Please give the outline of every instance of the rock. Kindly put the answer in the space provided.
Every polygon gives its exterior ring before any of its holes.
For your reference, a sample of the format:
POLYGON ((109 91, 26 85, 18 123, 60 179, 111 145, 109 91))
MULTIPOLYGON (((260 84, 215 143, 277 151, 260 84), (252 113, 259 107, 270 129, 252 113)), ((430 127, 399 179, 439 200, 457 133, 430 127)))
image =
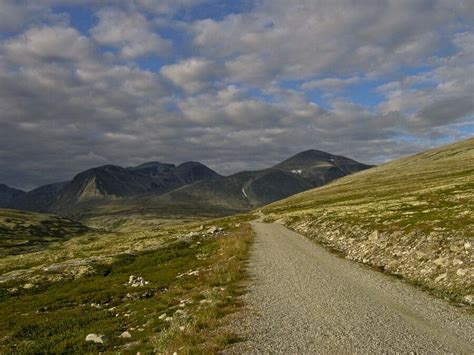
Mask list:
POLYGON ((149 282, 144 280, 143 277, 131 275, 129 278, 128 285, 131 287, 140 287, 145 286, 149 284, 149 282))
POLYGON ((23 285, 23 288, 26 289, 30 289, 34 287, 34 284, 30 283, 25 283, 27 284, 23 285))
POLYGON ((474 305, 474 295, 466 295, 463 299, 465 302, 471 305, 474 305))
POLYGON ((161 315, 158 317, 158 318, 162 320, 166 318, 167 316, 167 314, 165 313, 161 315))
POLYGON ((443 280, 447 277, 447 273, 443 273, 436 277, 434 281, 437 282, 439 282, 443 280))
POLYGON ((174 314, 175 316, 185 318, 183 317, 187 317, 187 313, 183 310, 182 309, 178 309, 174 314))
POLYGON ((467 250, 471 248, 472 246, 470 242, 465 242, 464 244, 464 248, 467 250))
POLYGON ((458 259, 455 259, 454 258, 453 263, 454 266, 461 265, 463 264, 463 261, 458 259))
POLYGON ((222 232, 223 230, 224 229, 219 227, 213 226, 211 227, 207 230, 207 234, 215 234, 219 232, 222 232))
POLYGON ((92 342, 102 344, 105 342, 103 341, 104 335, 98 335, 94 333, 90 333, 92 334, 88 334, 85 339, 86 342, 92 342))
POLYGON ((185 330, 185 326, 180 326, 179 329, 180 331, 184 331, 185 330))
POLYGON ((210 228, 207 230, 208 235, 209 234, 215 234, 218 230, 218 228, 214 226, 210 228))
POLYGON ((434 264, 438 266, 446 266, 447 264, 447 258, 445 258, 441 257, 433 261, 434 264))
POLYGON ((131 338, 132 336, 130 332, 129 331, 125 331, 118 337, 123 338, 131 338))
POLYGON ((468 270, 467 269, 463 269, 461 268, 457 270, 456 273, 459 276, 465 276, 467 274, 468 270))
POLYGON ((371 241, 374 242, 378 240, 379 239, 379 235, 378 231, 375 230, 374 232, 370 234, 368 238, 370 242, 371 241))

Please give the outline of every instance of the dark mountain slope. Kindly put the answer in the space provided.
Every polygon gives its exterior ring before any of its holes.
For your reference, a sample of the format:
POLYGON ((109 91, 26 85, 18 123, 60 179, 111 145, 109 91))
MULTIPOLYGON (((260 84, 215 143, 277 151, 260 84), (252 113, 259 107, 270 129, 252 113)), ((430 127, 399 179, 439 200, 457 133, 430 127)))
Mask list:
POLYGON ((11 204, 14 199, 20 196, 25 193, 24 191, 8 187, 8 186, 4 184, 0 184, 0 208, 4 208, 7 207, 11 204))
POLYGON ((131 167, 127 168, 127 170, 140 173, 151 176, 158 175, 164 173, 168 173, 175 169, 177 167, 173 164, 157 162, 149 162, 137 166, 135 167, 131 167))
POLYGON ((109 165, 91 169, 76 175, 73 180, 64 187, 57 200, 51 207, 51 211, 64 214, 75 213, 80 210, 92 208, 111 200, 122 199, 131 199, 139 196, 150 195, 159 195, 198 181, 215 179, 221 176, 199 162, 188 162, 175 167, 175 165, 153 162, 130 168, 124 168, 117 166, 109 165))
POLYGON ((219 206, 230 209, 249 209, 270 203, 324 184, 333 180, 371 167, 347 158, 315 150, 308 150, 294 156, 271 168, 257 171, 242 172, 210 182, 208 181, 197 183, 172 191, 154 199, 156 204, 182 204, 183 202, 204 204, 210 206, 219 206))
POLYGON ((352 173, 370 168, 370 165, 363 164, 351 159, 341 156, 334 155, 324 152, 316 150, 309 150, 300 153, 274 166, 274 168, 284 170, 298 175, 311 182, 312 187, 316 187, 338 178, 348 175, 352 173))
POLYGON ((30 211, 37 212, 43 212, 48 211, 51 206, 57 199, 62 190, 69 182, 62 182, 59 183, 44 185, 28 192, 20 195, 13 200, 8 207, 14 209, 30 211))

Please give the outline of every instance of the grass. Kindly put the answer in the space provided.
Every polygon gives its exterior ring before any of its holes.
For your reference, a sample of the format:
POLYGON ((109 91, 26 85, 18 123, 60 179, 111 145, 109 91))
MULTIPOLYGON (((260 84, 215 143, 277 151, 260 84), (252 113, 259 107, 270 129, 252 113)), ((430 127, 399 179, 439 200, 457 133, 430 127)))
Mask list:
POLYGON ((58 216, 49 214, 43 214, 6 209, 0 209, 0 256, 19 254, 36 251, 43 249, 53 242, 65 240, 65 239, 83 234, 90 229, 78 222, 58 216))
POLYGON ((474 138, 398 160, 342 178, 322 187, 299 194, 267 206, 262 209, 267 215, 267 220, 281 220, 287 225, 352 259, 396 275, 441 295, 469 303, 474 295, 474 286, 472 268, 472 246, 474 242, 474 156, 474 138), (376 237, 369 238, 373 232, 376 237), (438 264, 433 262, 438 259, 438 264))
POLYGON ((267 206, 263 209, 267 214, 276 216, 303 213, 326 213, 329 219, 339 219, 375 229, 400 230, 422 230, 428 232, 438 227, 442 228, 447 232, 454 232, 461 237, 470 238, 474 233, 474 216, 472 202, 474 198, 474 138, 462 142, 395 161, 345 177, 320 188, 299 194, 267 206))
POLYGON ((239 297, 243 291, 242 281, 246 276, 245 268, 249 247, 253 237, 249 224, 245 223, 251 216, 236 216, 219 219, 202 221, 203 226, 193 223, 166 227, 158 231, 126 232, 119 234, 96 231, 49 247, 36 253, 5 257, 0 267, 3 274, 28 272, 25 277, 5 277, 0 284, 0 353, 69 353, 112 352, 135 353, 139 352, 180 353, 213 353, 237 340, 236 336, 225 331, 226 316, 240 309, 239 297), (127 283, 130 275, 140 276, 150 283, 141 287, 129 287, 127 283), (86 335, 92 333, 104 335, 104 344, 85 342, 86 335), (205 232, 211 225, 224 229, 220 234, 210 235, 205 232), (123 331, 130 331, 132 338, 119 338, 123 331), (87 273, 71 272, 81 267, 87 267, 87 273), (9 266, 14 260, 18 261, 15 267, 9 266))

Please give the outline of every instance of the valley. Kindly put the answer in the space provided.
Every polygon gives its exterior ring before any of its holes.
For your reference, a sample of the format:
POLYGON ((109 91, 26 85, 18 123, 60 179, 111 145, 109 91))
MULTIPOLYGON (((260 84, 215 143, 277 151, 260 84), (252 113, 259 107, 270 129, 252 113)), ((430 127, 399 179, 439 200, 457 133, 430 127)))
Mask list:
POLYGON ((152 163, 126 169, 108 166, 92 169, 76 176, 72 182, 43 187, 15 197, 18 204, 65 212, 59 214, 0 208, 0 352, 45 353, 125 352, 194 353, 291 351, 296 348, 303 352, 320 349, 346 351, 438 351, 469 352, 473 302, 473 214, 474 138, 374 167, 315 150, 303 152, 267 169, 239 173, 224 177, 198 163, 179 165, 152 163), (442 326, 448 321, 449 331, 442 326))

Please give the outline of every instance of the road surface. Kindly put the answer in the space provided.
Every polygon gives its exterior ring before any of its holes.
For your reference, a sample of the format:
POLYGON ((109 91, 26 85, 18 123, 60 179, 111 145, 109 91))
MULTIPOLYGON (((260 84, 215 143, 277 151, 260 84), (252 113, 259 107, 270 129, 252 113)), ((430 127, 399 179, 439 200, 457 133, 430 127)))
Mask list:
POLYGON ((302 236, 287 229, 281 225, 253 222, 253 227, 257 235, 249 265, 252 281, 249 292, 244 298, 250 308, 244 317, 238 320, 235 328, 246 340, 229 351, 233 353, 284 353, 288 354, 325 353, 337 354, 352 353, 457 353, 474 354, 474 316, 468 313, 466 309, 457 308, 397 279, 369 269, 356 263, 338 257, 302 236))

